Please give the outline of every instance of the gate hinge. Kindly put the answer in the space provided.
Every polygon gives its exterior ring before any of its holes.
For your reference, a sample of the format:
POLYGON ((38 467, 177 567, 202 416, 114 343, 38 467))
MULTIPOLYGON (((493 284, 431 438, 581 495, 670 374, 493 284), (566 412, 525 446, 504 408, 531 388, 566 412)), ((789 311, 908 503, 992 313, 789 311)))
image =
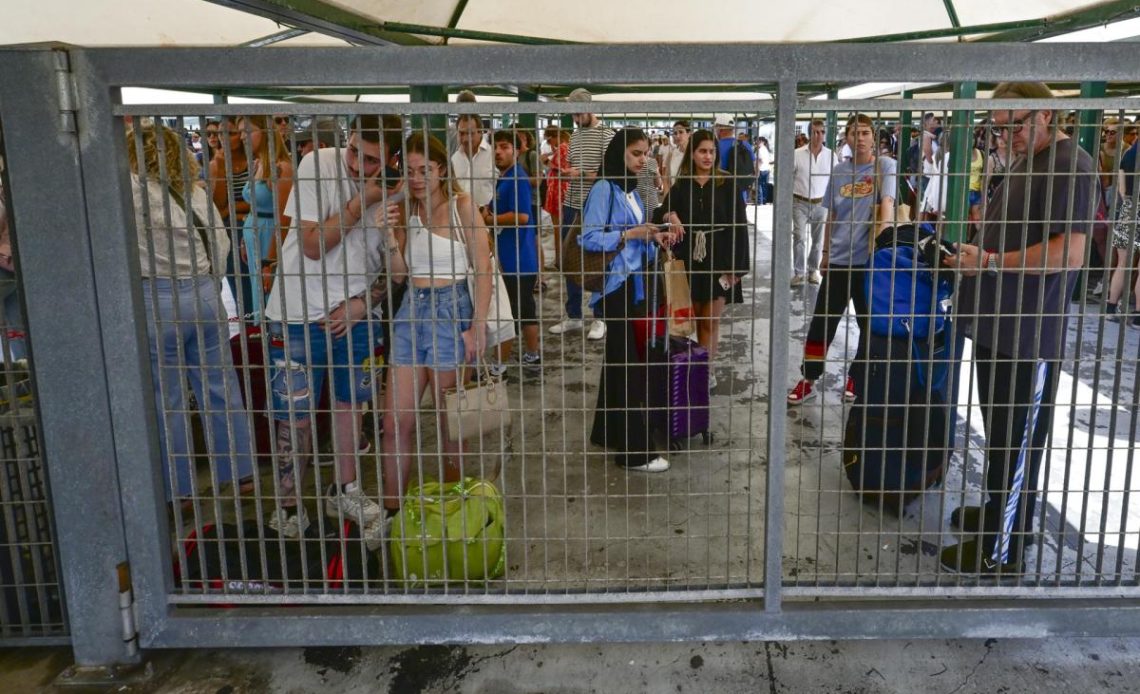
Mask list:
POLYGON ((77 101, 75 84, 70 67, 69 56, 66 51, 54 51, 56 85, 59 110, 59 124, 60 132, 69 133, 76 133, 76 107, 77 101))

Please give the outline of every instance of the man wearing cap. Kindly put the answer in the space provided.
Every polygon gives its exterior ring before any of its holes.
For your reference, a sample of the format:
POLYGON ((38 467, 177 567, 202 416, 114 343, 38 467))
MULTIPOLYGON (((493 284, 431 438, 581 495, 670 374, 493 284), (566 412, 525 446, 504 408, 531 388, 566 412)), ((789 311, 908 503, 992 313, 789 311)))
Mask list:
MULTIPOLYGON (((614 135, 614 130, 602 125, 596 115, 591 113, 574 113, 572 118, 577 128, 571 136, 569 147, 569 168, 562 171, 570 180, 562 215, 562 237, 564 241, 570 229, 580 215, 585 199, 596 177, 606 149, 614 135)), ((549 332, 556 335, 584 328, 582 309, 582 288, 567 278, 566 283, 566 319, 550 327, 549 332)), ((592 101, 592 95, 586 89, 578 88, 571 92, 567 98, 568 103, 584 103, 592 101)), ((605 336, 605 323, 596 319, 591 326, 587 335, 588 339, 599 340, 605 336)))
POLYGON ((325 117, 317 117, 307 126, 297 129, 292 136, 295 143, 295 159, 299 161, 315 149, 320 149, 339 146, 341 134, 340 127, 335 118, 325 117))
POLYGON ((755 167, 750 164, 755 161, 755 153, 751 145, 746 138, 738 145, 746 151, 749 164, 746 171, 743 165, 737 166, 735 148, 738 142, 735 136, 735 120, 729 113, 716 114, 714 121, 714 128, 718 143, 720 168, 734 175, 737 179, 737 187, 745 196, 752 185, 755 167))

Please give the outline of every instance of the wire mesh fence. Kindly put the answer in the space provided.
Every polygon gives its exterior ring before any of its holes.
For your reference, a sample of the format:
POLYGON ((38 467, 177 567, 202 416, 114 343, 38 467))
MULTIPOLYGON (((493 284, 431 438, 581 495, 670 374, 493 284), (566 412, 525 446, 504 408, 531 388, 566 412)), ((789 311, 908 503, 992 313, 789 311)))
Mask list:
POLYGON ((757 334, 766 296, 755 282, 756 260, 771 254, 756 237, 755 170, 732 176, 720 170, 719 139, 690 115, 634 113, 574 115, 580 126, 562 128, 561 117, 523 128, 516 114, 480 114, 434 130, 427 118, 350 114, 253 115, 214 118, 168 113, 136 114, 125 139, 132 170, 141 271, 175 558, 176 602, 201 602, 203 591, 250 596, 314 593, 386 600, 407 596, 535 595, 757 589, 761 577, 763 465, 758 431, 763 345, 757 334), (188 121, 207 129, 200 165, 194 155, 188 121), (590 264, 603 257, 626 267, 621 276, 590 264), (699 157, 685 157, 684 139, 703 141, 699 157), (574 270, 560 262, 572 247, 579 256, 574 270), (476 342, 472 322, 489 326, 476 342))
MULTIPOLYGON (((787 594, 904 594, 908 588, 936 588, 932 594, 968 593, 1038 595, 1037 588, 1135 587, 1136 527, 1130 505, 1137 416, 1136 365, 1140 344, 1134 310, 1135 249, 1133 110, 1073 111, 1064 101, 1023 101, 1006 110, 996 101, 975 112, 957 106, 911 114, 886 109, 840 114, 836 151, 850 148, 854 163, 835 164, 818 218, 827 228, 822 256, 808 257, 806 272, 823 267, 819 289, 804 281, 803 265, 793 275, 792 355, 802 354, 802 369, 789 382, 790 425, 785 544, 787 594)), ((807 213, 799 213, 795 244, 813 242, 807 213)), ((832 112, 801 113, 820 130, 832 112)), ((796 208, 815 208, 817 203, 801 199, 798 181, 796 208)))
POLYGON ((580 593, 759 594, 763 585, 767 402, 775 396, 789 399, 782 578, 790 596, 935 587, 994 595, 1034 586, 1134 585, 1134 529, 1129 522, 1137 333, 1094 300, 1126 307, 1133 296, 1127 250, 1129 195, 1125 139, 1133 112, 1077 122, 1053 101, 1010 110, 966 111, 953 101, 939 111, 800 110, 793 171, 773 171, 775 132, 771 112, 625 112, 545 114, 523 127, 519 114, 466 111, 445 124, 426 115, 255 114, 246 106, 222 118, 137 110, 127 149, 158 154, 135 178, 141 262, 156 369, 176 562, 176 602, 201 603, 217 591, 250 599, 278 593, 340 595, 346 600, 491 599, 580 593), (788 382, 768 383, 774 189, 793 187, 788 382), (175 284, 200 298, 162 306, 162 260, 194 264, 175 284), (202 182, 193 198, 198 220, 188 227, 170 173, 202 182), (213 131, 196 167, 188 122, 213 131), (202 339, 211 342, 217 363, 192 363, 202 339), (490 326, 478 343, 467 329, 480 317, 490 326), (1031 248, 1058 239, 1054 256, 1031 248))
MULTIPOLYGON (((35 396, 30 374, 28 336, 23 316, 19 277, 13 262, 12 236, 4 185, 0 183, 0 344, 3 365, 0 371, 0 595, 0 641, 30 640, 61 636, 67 633, 47 476, 41 453, 35 396)), ((0 155, 0 173, 4 169, 0 155)))

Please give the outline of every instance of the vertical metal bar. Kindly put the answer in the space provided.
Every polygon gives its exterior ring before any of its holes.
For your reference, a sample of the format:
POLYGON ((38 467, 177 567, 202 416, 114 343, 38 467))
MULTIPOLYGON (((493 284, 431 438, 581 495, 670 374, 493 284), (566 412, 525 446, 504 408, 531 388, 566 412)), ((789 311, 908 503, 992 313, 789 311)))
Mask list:
POLYGON ((157 631, 166 615, 166 597, 172 588, 171 552, 162 476, 155 462, 160 460, 156 420, 138 262, 134 208, 129 184, 122 119, 112 116, 112 107, 119 99, 118 90, 109 89, 89 66, 82 51, 72 52, 79 102, 85 106, 78 114, 79 142, 88 218, 92 234, 92 261, 95 268, 99 326, 90 336, 99 336, 106 355, 100 368, 106 375, 106 391, 109 399, 118 475, 131 481, 121 487, 123 529, 131 541, 132 578, 138 610, 141 637, 146 629, 157 631))
MULTIPOLYGON (((789 345, 787 335, 790 318, 790 286, 791 270, 787 261, 791 253, 793 189, 788 172, 794 172, 794 144, 796 125, 796 82, 786 77, 779 82, 777 98, 776 137, 777 171, 783 174, 783 182, 776 186, 773 236, 772 295, 769 335, 770 352, 768 384, 783 384, 788 374, 789 345)), ((766 488, 764 606, 766 613, 779 612, 781 607, 782 567, 787 405, 785 397, 770 398, 767 431, 768 462, 766 488)))
MULTIPOLYGON (((54 478, 68 481, 53 488, 53 503, 75 659, 80 665, 103 665, 136 661, 124 647, 116 566, 127 559, 115 460, 121 454, 117 439, 121 432, 114 429, 115 412, 108 388, 131 361, 129 351, 116 352, 110 361, 99 343, 107 324, 101 314, 115 313, 109 304, 125 305, 122 292, 105 304, 97 290, 127 275, 126 263, 100 263, 98 256, 102 244, 115 245, 116 230, 125 238, 128 227, 93 223, 83 205, 87 192, 79 164, 84 139, 91 141, 90 131, 80 126, 80 135, 59 130, 55 74, 57 62, 68 58, 65 52, 47 50, 0 53, 0 94, 21 96, 0 101, 0 114, 9 132, 21 134, 6 141, 14 220, 20 228, 19 263, 24 270, 28 330, 37 337, 35 368, 44 456, 54 478), (60 320, 61 309, 54 297, 68 296, 67 320, 60 320), (111 362, 120 366, 112 373, 111 362)), ((129 429, 138 430, 138 414, 150 411, 149 403, 135 398, 129 429)), ((97 112, 109 120, 110 107, 79 100, 84 106, 79 115, 97 112)), ((97 203, 112 209, 114 198, 102 198, 97 203)), ((138 320, 126 328, 129 335, 137 335, 138 320)), ((112 138, 110 128, 101 133, 104 142, 112 138)), ((148 450, 140 458, 151 461, 148 450)))
MULTIPOLYGON (((1098 109, 1087 109, 1078 111, 1078 141, 1081 148, 1088 152, 1096 158, 1099 147, 1099 127, 1102 121, 1103 111, 1098 109)), ((1081 99, 1096 98, 1103 98, 1106 94, 1106 82, 1100 81, 1087 81, 1080 84, 1080 95, 1081 99)))
MULTIPOLYGON (((952 242, 964 241, 968 236, 967 218, 968 206, 968 192, 970 180, 970 166, 973 155, 973 112, 968 110, 955 110, 950 120, 951 134, 949 170, 943 172, 943 185, 949 186, 946 198, 946 217, 947 221, 945 238, 952 242)), ((954 84, 953 99, 967 99, 976 97, 977 82, 959 82, 954 84)))

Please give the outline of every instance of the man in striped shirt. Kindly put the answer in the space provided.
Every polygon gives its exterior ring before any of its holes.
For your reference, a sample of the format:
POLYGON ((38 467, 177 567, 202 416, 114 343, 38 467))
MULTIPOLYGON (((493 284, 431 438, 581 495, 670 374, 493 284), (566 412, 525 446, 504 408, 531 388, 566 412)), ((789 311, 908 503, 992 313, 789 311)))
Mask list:
MULTIPOLYGON (((588 113, 575 113, 572 117, 577 128, 572 135, 569 144, 569 158, 570 168, 563 173, 570 177, 569 189, 565 198, 562 217, 562 235, 564 241, 570 228, 580 215, 586 198, 595 179, 606 149, 615 131, 601 124, 596 114, 588 113)), ((582 288, 567 278, 566 283, 566 318, 549 329, 550 333, 557 335, 584 328, 582 309, 582 288)), ((569 103, 591 102, 592 96, 586 89, 577 88, 566 98, 569 103)), ((587 335, 588 339, 599 340, 605 336, 605 325, 601 320, 594 320, 587 335)))

